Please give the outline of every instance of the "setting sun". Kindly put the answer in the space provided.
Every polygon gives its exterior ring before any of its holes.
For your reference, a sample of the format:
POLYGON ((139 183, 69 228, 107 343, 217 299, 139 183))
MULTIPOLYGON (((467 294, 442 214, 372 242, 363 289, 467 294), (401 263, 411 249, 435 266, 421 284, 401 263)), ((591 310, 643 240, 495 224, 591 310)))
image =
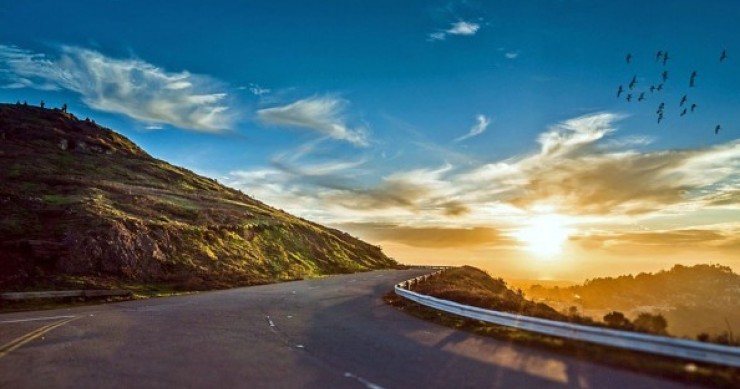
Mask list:
POLYGON ((514 236, 521 241, 526 244, 527 250, 535 254, 540 258, 545 259, 550 259, 561 252, 564 244, 569 236, 569 230, 564 217, 557 215, 539 215, 531 218, 526 226, 517 231, 514 236))

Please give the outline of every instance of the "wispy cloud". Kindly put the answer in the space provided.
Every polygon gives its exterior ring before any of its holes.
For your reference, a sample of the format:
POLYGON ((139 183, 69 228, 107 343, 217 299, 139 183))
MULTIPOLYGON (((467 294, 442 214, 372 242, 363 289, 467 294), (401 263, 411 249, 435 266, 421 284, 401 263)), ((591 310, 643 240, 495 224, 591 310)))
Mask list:
POLYGON ((52 56, 36 53, 13 46, 0 45, 0 78, 7 80, 6 88, 32 88, 46 90, 63 89, 78 93, 86 105, 98 110, 122 114, 151 125, 166 124, 180 128, 206 132, 217 132, 231 128, 237 117, 228 104, 228 95, 220 91, 222 84, 212 78, 187 72, 170 72, 138 59, 119 59, 108 57, 96 51, 72 46, 63 46, 52 56))
POLYGON ((248 89, 253 95, 257 96, 261 96, 267 94, 271 92, 271 89, 265 88, 259 85, 254 83, 250 83, 248 87, 240 87, 237 89, 248 89))
MULTIPOLYGON (((543 132, 539 137, 539 150, 529 154, 477 165, 460 164, 402 170, 387 174, 374 182, 358 181, 355 162, 339 162, 326 166, 291 168, 275 164, 268 185, 278 193, 292 211, 302 213, 301 203, 323 222, 348 220, 368 222, 389 222, 400 217, 410 222, 435 225, 461 224, 469 228, 489 224, 492 219, 514 223, 523 215, 543 209, 573 217, 597 217, 603 220, 614 220, 625 217, 644 217, 666 213, 680 214, 713 207, 740 209, 737 185, 740 180, 740 140, 714 146, 683 150, 642 151, 634 149, 644 142, 611 142, 620 116, 612 113, 598 113, 564 121, 543 132)), ((261 182, 237 179, 233 185, 245 188, 259 187, 261 182)), ((235 172, 234 177, 252 177, 246 172, 235 172)))
POLYGON ((452 23, 452 25, 448 29, 441 31, 434 32, 429 34, 429 39, 433 41, 441 40, 445 40, 449 35, 453 35, 468 36, 475 35, 479 30, 482 27, 477 23, 460 20, 460 21, 452 23))
POLYGON ((480 114, 476 116, 476 124, 472 127, 470 129, 468 133, 462 136, 455 139, 455 142, 459 142, 464 140, 481 134, 487 129, 490 124, 490 119, 484 115, 480 114))
POLYGON ((507 52, 504 54, 505 58, 510 59, 515 59, 519 56, 519 52, 517 51, 513 51, 511 52, 507 52))
POLYGON ((367 130, 360 126, 352 128, 347 125, 344 112, 348 102, 342 99, 330 96, 316 96, 300 100, 287 105, 257 110, 258 119, 266 124, 280 126, 304 128, 311 129, 331 138, 346 141, 357 146, 368 146, 367 130))

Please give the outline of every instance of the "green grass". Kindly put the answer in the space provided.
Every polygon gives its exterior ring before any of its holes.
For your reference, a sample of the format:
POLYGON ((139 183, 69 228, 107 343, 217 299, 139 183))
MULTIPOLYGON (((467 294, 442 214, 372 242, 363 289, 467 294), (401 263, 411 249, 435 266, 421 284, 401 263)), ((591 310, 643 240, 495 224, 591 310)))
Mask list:
POLYGON ((60 195, 54 194, 52 195, 44 195, 42 198, 45 204, 50 205, 66 205, 78 203, 84 200, 84 196, 74 195, 60 195))

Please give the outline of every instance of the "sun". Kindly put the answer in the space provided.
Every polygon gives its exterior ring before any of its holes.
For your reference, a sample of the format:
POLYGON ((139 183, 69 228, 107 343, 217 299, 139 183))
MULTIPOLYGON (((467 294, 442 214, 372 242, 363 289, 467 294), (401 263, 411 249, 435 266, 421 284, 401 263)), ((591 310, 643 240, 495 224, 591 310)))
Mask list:
POLYGON ((530 218, 525 226, 514 233, 514 237, 526 244, 527 250, 543 259, 551 259, 562 252, 564 244, 568 239, 570 234, 566 219, 563 216, 552 214, 546 215, 538 215, 530 218))

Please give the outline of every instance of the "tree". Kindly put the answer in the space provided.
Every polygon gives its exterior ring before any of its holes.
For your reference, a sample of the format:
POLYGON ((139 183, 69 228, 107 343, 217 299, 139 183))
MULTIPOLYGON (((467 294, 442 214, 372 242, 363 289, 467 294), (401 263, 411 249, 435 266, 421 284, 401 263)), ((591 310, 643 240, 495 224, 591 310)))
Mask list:
POLYGON ((655 315, 648 313, 641 313, 633 322, 635 328, 639 331, 657 334, 667 334, 667 322, 665 318, 660 314, 655 315))
POLYGON ((622 312, 617 311, 613 311, 603 316, 603 321, 609 325, 610 327, 617 328, 627 329, 632 327, 632 323, 625 316, 622 312))
POLYGON ((67 104, 65 103, 63 104, 61 109, 63 113, 66 113, 67 111, 67 104))
POLYGON ((42 109, 45 107, 45 102, 42 100, 41 99, 40 106, 42 109))

